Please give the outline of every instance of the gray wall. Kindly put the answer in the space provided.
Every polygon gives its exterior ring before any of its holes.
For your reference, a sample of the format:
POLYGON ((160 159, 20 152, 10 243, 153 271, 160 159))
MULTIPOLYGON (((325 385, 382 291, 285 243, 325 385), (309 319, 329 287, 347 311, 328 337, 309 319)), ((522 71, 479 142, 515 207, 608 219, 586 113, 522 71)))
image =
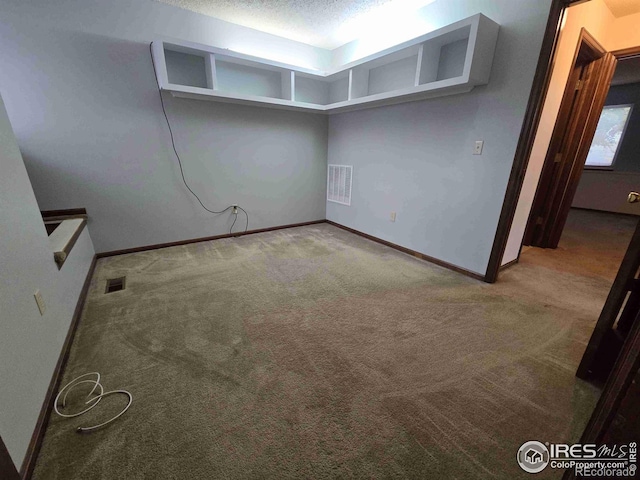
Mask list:
POLYGON ((61 270, 56 266, 39 209, 2 101, 0 96, 0 163, 2 170, 0 177, 0 327, 0 434, 16 466, 20 468, 66 335, 83 284, 94 255, 93 247, 87 228, 80 236, 61 270), (39 288, 46 306, 45 315, 40 315, 33 294, 39 288))
POLYGON ((640 215, 640 209, 638 204, 628 204, 627 199, 629 192, 640 190, 640 172, 627 172, 592 170, 586 169, 583 173, 571 206, 573 207, 635 215, 640 215))
POLYGON ((507 0, 453 0, 431 4, 420 11, 435 25, 443 25, 480 12, 502 25, 489 84, 465 94, 338 115, 329 119, 329 163, 354 165, 352 207, 327 202, 327 218, 333 221, 437 258, 477 273, 485 273, 522 124, 551 1, 507 0), (483 156, 472 156, 475 140, 485 140, 483 156), (392 224, 389 219, 391 211, 397 212, 396 222, 392 224))
MULTIPOLYGON (((0 85, 41 209, 88 208, 92 237, 99 252, 228 233, 233 218, 229 212, 215 217, 202 209, 183 186, 160 105, 148 44, 160 35, 243 50, 250 46, 266 49, 265 54, 279 52, 321 68, 330 56, 326 51, 151 1, 141 0, 66 0, 55 2, 40 0, 4 0, 0 20, 0 85)), ((327 145, 327 117, 300 113, 174 98, 167 94, 166 103, 188 180, 205 204, 216 211, 236 202, 249 212, 251 229, 324 219, 327 145)), ((243 229, 245 218, 240 216, 234 230, 243 229)))

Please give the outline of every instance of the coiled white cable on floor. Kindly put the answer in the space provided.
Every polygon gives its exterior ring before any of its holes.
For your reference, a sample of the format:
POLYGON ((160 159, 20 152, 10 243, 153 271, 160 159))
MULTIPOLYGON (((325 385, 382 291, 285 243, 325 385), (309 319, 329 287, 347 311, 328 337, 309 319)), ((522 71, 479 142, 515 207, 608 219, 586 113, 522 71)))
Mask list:
POLYGON ((105 392, 100 380, 100 374, 97 372, 91 372, 81 375, 65 385, 59 392, 54 401, 54 410, 60 417, 70 418, 79 416, 87 412, 96 406, 103 397, 114 394, 122 394, 127 395, 129 399, 127 404, 122 411, 110 419, 102 423, 89 427, 78 427, 77 432, 85 432, 94 430, 104 426, 112 422, 124 414, 129 408, 132 402, 133 398, 132 394, 125 390, 116 390, 105 392), (88 400, 84 404, 91 404, 89 407, 79 412, 70 414, 63 413, 57 408, 62 395, 62 408, 66 407, 67 396, 72 389, 84 383, 93 383, 94 386, 87 396, 88 400), (90 397, 97 389, 101 390, 98 396, 90 397), (95 380, 91 379, 82 379, 91 376, 96 376, 95 380))

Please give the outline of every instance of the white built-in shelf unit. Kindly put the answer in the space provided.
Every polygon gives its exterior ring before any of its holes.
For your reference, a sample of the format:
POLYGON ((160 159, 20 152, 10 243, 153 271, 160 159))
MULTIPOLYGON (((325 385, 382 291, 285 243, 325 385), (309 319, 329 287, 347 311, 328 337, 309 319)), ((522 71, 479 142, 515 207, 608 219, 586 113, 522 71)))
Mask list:
POLYGON ((476 86, 488 83, 499 29, 499 25, 480 13, 429 33, 329 71, 312 70, 239 53, 224 49, 177 40, 156 40, 151 46, 160 88, 180 97, 331 114, 340 112, 467 92, 476 86))

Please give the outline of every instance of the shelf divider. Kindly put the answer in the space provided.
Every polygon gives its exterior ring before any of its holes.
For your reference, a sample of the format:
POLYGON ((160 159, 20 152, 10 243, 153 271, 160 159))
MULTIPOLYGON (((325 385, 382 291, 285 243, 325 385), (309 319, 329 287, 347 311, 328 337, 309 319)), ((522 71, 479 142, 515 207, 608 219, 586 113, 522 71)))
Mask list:
POLYGON ((348 100, 364 97, 368 95, 369 83, 369 69, 365 68, 353 68, 349 70, 349 81, 348 100))
POLYGON ((205 56, 205 66, 206 70, 207 86, 209 89, 216 90, 218 89, 215 58, 215 54, 210 53, 205 56))
POLYGON ((293 70, 287 71, 289 70, 281 72, 282 84, 282 99, 287 100, 295 101, 295 73, 293 70))
POLYGON ((152 52, 152 59, 154 63, 155 68, 158 82, 161 89, 167 88, 168 84, 169 84, 167 70, 166 61, 164 53, 164 43, 161 41, 154 41, 151 48, 152 52))
POLYGON ((439 44, 429 43, 425 43, 420 45, 418 57, 418 64, 416 72, 416 77, 415 86, 417 86, 436 81, 437 77, 441 46, 439 44))

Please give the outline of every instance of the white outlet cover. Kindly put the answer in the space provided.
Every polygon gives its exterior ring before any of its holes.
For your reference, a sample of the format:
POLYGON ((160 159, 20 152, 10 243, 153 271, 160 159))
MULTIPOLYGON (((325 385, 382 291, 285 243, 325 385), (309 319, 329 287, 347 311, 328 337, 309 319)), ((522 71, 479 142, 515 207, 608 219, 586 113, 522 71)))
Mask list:
POLYGON ((473 154, 476 155, 481 155, 482 153, 484 141, 480 140, 475 142, 474 150, 473 154))
POLYGON ((391 222, 395 222, 396 220, 396 212, 391 212, 390 216, 390 220, 391 222))

